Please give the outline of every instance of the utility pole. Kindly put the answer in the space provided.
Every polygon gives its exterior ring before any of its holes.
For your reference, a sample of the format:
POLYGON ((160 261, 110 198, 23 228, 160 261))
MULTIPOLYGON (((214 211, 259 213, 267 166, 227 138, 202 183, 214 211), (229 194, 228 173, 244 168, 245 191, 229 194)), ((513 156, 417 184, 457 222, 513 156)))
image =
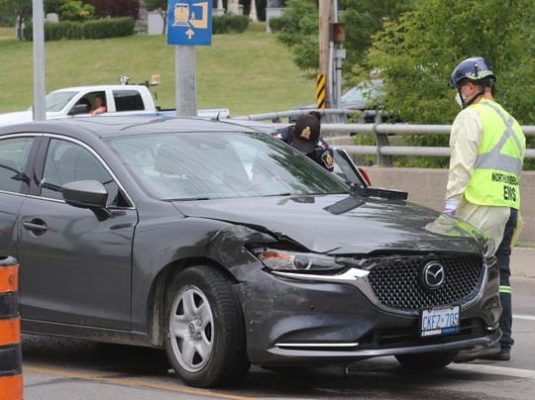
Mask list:
POLYGON ((329 108, 330 106, 329 98, 330 94, 328 89, 329 87, 329 81, 331 81, 329 74, 330 56, 330 26, 331 0, 319 0, 319 71, 317 92, 318 96, 317 101, 318 108, 320 108, 320 95, 319 88, 320 90, 321 75, 324 79, 324 108, 329 108))
POLYGON ((38 121, 46 120, 46 105, 45 98, 46 94, 45 81, 45 54, 44 31, 44 11, 43 0, 33 0, 32 6, 33 22, 33 67, 34 89, 33 120, 38 121))
POLYGON ((342 63, 346 56, 346 52, 343 46, 345 39, 345 24, 339 22, 339 17, 338 0, 333 0, 332 15, 330 46, 332 60, 331 64, 332 68, 330 69, 332 82, 330 86, 330 99, 332 99, 332 105, 336 108, 341 108, 342 86, 342 63))
POLYGON ((194 46, 177 45, 175 51, 176 85, 176 113, 178 117, 188 117, 197 115, 196 88, 196 50, 194 46))
POLYGON ((212 0, 208 0, 200 2, 196 0, 168 0, 168 25, 167 40, 168 44, 175 45, 176 107, 176 116, 181 117, 197 116, 196 81, 196 51, 195 46, 202 45, 211 46, 212 36, 212 0))

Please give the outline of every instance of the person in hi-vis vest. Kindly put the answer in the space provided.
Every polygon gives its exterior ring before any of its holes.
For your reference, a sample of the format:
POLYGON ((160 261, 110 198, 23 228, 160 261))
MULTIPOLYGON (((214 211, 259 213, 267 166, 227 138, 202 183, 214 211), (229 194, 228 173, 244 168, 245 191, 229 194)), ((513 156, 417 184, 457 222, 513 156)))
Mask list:
POLYGON ((457 116, 452 126, 450 140, 451 154, 444 213, 466 221, 487 235, 494 247, 500 271, 500 298, 503 310, 499 325, 503 333, 499 344, 480 353, 478 358, 498 360, 510 360, 510 350, 514 342, 511 335, 512 316, 511 299, 510 270, 509 266, 511 249, 520 231, 521 220, 518 212, 520 205, 521 197, 519 184, 526 145, 525 137, 517 121, 499 104, 494 99, 496 77, 488 63, 482 57, 472 57, 461 62, 452 72, 450 86, 457 91, 456 100, 463 109, 457 116))

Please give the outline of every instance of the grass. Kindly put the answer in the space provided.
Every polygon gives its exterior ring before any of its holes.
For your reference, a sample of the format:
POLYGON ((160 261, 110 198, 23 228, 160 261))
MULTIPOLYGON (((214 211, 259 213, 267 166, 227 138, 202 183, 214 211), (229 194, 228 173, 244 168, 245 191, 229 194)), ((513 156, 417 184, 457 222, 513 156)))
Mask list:
MULTIPOLYGON (((298 104, 306 104, 314 101, 315 82, 297 69, 288 50, 278 43, 273 35, 265 34, 256 24, 253 29, 242 34, 214 35, 212 47, 197 47, 197 96, 199 108, 226 107, 230 109, 233 116, 246 114, 286 110, 298 104)), ((165 37, 145 35, 105 40, 56 41, 46 42, 46 87, 48 92, 60 88, 78 85, 117 84, 121 75, 128 75, 133 83, 142 82, 150 78, 150 74, 160 74, 162 85, 156 89, 158 106, 174 109, 175 99, 174 47, 166 45, 165 37)), ((25 109, 31 105, 33 96, 32 43, 15 41, 13 29, 0 28, 0 113, 25 109)))
POLYGON ((15 29, 12 28, 0 27, 0 40, 13 39, 15 39, 15 29))

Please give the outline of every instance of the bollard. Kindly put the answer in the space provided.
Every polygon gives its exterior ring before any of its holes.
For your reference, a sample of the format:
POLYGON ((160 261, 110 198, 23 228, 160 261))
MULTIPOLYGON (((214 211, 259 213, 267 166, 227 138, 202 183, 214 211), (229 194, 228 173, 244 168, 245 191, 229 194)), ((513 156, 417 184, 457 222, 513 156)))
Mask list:
POLYGON ((18 311, 18 265, 16 260, 12 257, 0 257, 0 399, 5 400, 22 400, 23 394, 22 361, 20 339, 20 319, 18 311))

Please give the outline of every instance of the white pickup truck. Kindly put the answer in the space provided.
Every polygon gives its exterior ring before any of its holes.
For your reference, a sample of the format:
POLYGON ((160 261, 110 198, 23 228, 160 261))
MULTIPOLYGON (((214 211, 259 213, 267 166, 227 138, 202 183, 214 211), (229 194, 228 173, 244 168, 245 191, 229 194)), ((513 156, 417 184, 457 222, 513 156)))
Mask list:
MULTIPOLYGON (((73 87, 53 91, 46 96, 47 119, 56 119, 91 115, 91 110, 96 109, 96 98, 99 97, 105 101, 106 112, 99 116, 114 115, 159 115, 174 116, 175 112, 171 110, 161 111, 155 105, 151 92, 145 85, 97 85, 95 86, 73 87)), ((4 126, 31 121, 33 117, 31 108, 25 111, 0 114, 0 126, 4 126)), ((229 109, 222 108, 220 109, 212 109, 198 110, 198 116, 212 118, 229 118, 229 109)))

